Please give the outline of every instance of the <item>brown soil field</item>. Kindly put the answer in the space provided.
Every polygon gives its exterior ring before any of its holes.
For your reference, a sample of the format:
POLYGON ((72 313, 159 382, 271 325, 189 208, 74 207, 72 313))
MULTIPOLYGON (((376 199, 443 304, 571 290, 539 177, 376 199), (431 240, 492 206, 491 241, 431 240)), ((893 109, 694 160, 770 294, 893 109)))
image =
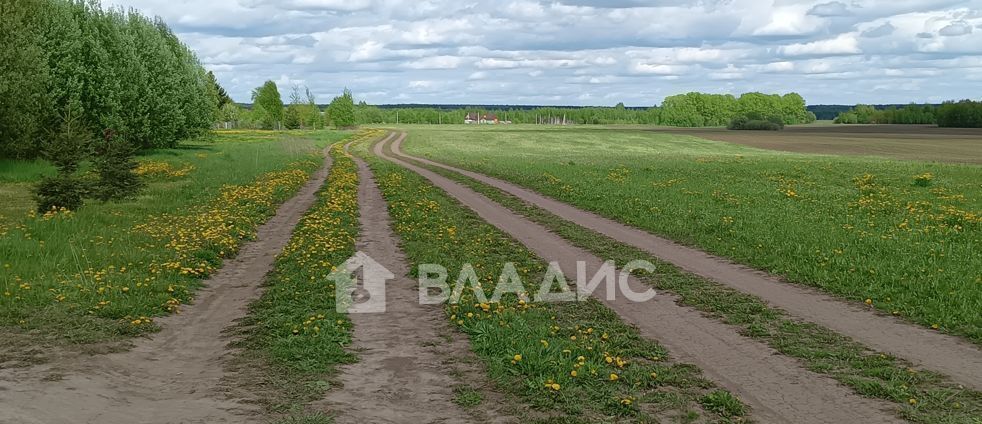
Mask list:
POLYGON ((925 125, 818 125, 790 126, 781 131, 736 131, 719 128, 657 128, 650 131, 683 134, 711 140, 730 142, 765 149, 804 153, 882 156, 895 159, 982 164, 982 128, 941 128, 925 125))

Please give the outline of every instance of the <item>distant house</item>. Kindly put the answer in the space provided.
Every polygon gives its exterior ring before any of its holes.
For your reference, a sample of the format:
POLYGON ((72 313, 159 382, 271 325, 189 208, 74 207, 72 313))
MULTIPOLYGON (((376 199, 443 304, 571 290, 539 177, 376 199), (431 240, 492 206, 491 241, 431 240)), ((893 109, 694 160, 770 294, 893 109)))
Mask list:
POLYGON ((496 114, 488 114, 490 113, 480 114, 475 112, 473 113, 468 113, 465 117, 464 124, 498 124, 499 120, 496 114))

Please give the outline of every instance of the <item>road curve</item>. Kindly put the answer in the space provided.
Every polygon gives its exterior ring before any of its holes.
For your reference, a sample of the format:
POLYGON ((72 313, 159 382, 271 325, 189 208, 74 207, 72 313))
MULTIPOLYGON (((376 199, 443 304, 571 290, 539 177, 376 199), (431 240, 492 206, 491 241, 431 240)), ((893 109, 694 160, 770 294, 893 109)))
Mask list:
MULTIPOLYGON (((828 377, 806 370, 796 361, 759 342, 740 336, 735 328, 704 316, 694 309, 678 306, 676 296, 660 294, 648 302, 636 303, 616 295, 610 301, 603 286, 592 294, 629 323, 637 326, 642 336, 656 340, 667 348, 679 360, 695 364, 701 368, 706 376, 737 395, 753 409, 754 418, 762 422, 827 423, 855 422, 872 423, 902 422, 892 414, 893 404, 862 397, 828 377)), ((580 261, 585 262, 588 275, 593 275, 602 263, 601 259, 575 246, 544 228, 464 186, 434 172, 391 156, 383 151, 383 142, 374 146, 375 155, 419 174, 475 212, 483 219, 521 242, 542 259, 555 262, 570 275, 580 261)), ((641 292, 649 286, 631 277, 628 282, 633 291, 641 292)), ((404 132, 393 142, 397 146, 405 139, 404 132)))
POLYGON ((462 174, 515 196, 526 202, 544 209, 566 220, 647 252, 686 271, 752 295, 799 318, 821 325, 855 340, 871 348, 908 360, 916 366, 947 375, 954 381, 976 390, 982 390, 982 350, 977 346, 956 336, 947 335, 879 313, 864 305, 848 303, 808 287, 788 283, 777 277, 729 261, 572 206, 503 180, 404 153, 401 149, 401 139, 392 144, 392 152, 400 157, 462 174))

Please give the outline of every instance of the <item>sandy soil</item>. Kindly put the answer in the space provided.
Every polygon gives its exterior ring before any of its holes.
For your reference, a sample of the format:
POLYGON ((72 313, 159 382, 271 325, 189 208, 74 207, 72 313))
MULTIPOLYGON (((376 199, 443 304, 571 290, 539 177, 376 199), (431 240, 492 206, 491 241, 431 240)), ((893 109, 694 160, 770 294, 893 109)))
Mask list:
POLYGON ((776 277, 726 260, 574 207, 502 180, 417 157, 405 155, 396 143, 391 149, 398 155, 427 164, 457 172, 502 190, 574 223, 650 253, 689 272, 753 295, 800 318, 822 325, 856 340, 872 348, 904 358, 920 367, 946 374, 956 381, 977 390, 982 390, 982 351, 975 345, 962 339, 905 322, 898 318, 881 314, 864 305, 844 302, 811 288, 787 283, 776 277))
MULTIPOLYGON (((410 268, 400 247, 400 239, 393 233, 387 206, 370 170, 362 160, 355 158, 359 169, 359 201, 361 232, 356 247, 397 276, 386 284, 386 309, 384 313, 350 314, 354 327, 352 350, 357 352, 358 362, 340 367, 341 389, 330 392, 324 401, 314 406, 336 415, 336 423, 462 423, 475 422, 471 415, 452 402, 455 381, 451 374, 455 366, 449 359, 470 354, 462 344, 449 342, 440 334, 446 334, 447 324, 438 305, 419 305, 417 283, 408 277, 410 268)), ((484 416, 481 422, 510 422, 507 417, 494 412, 494 405, 481 405, 484 416)))
POLYGON ((205 282, 205 287, 197 293, 196 302, 180 314, 158 319, 163 331, 150 338, 137 340, 133 349, 122 353, 57 360, 37 367, 0 370, 0 423, 10 424, 31 423, 45 424, 68 423, 245 423, 257 421, 256 411, 242 399, 230 399, 220 391, 219 381, 228 374, 223 370, 223 361, 231 352, 222 331, 247 313, 247 305, 261 294, 261 282, 302 216, 314 204, 316 192, 327 177, 331 159, 327 155, 324 165, 296 195, 281 206, 274 217, 258 229, 257 239, 244 245, 237 256, 205 282))
POLYGON ((650 131, 687 135, 713 140, 729 142, 765 149, 805 153, 881 156, 897 159, 982 164, 982 128, 941 128, 923 125, 809 125, 787 127, 782 131, 733 131, 717 128, 673 128, 661 127, 650 131))
MULTIPOLYGON (((760 343, 738 335, 736 329, 704 316, 694 309, 678 306, 676 296, 661 293, 652 300, 642 303, 631 302, 619 294, 609 301, 606 291, 602 288, 592 294, 628 322, 638 327, 642 336, 656 340, 663 345, 679 360, 695 364, 703 370, 706 376, 737 395, 752 407, 754 418, 763 422, 825 423, 846 422, 883 423, 900 421, 891 412, 892 406, 884 402, 861 397, 829 378, 803 369, 798 362, 760 343)), ((592 276, 602 263, 601 259, 572 245, 557 235, 485 197, 439 174, 390 156, 379 143, 375 147, 376 154, 421 175, 474 211, 485 220, 518 240, 546 261, 556 261, 569 276, 576 271, 576 261, 585 261, 588 274, 592 276)), ((649 286, 631 277, 628 284, 634 292, 641 292, 649 286)), ((397 146, 405 138, 404 134, 393 143, 397 146)))

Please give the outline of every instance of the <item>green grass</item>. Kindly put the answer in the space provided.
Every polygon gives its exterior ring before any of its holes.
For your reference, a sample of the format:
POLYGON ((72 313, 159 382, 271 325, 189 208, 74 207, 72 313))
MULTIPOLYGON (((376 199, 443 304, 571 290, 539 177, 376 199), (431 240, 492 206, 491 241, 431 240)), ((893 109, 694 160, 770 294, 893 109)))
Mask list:
POLYGON ((345 348, 351 343, 352 324, 348 316, 337 312, 334 283, 327 278, 332 271, 355 253, 354 243, 359 230, 357 197, 358 183, 357 168, 353 160, 343 154, 341 143, 336 143, 330 152, 334 162, 326 184, 318 194, 317 202, 298 224, 289 243, 278 257, 265 282, 266 289, 262 297, 251 305, 249 316, 240 323, 239 330, 244 337, 235 345, 244 349, 234 362, 234 368, 243 372, 235 382, 235 387, 244 386, 271 414, 294 413, 285 422, 322 422, 323 416, 298 414, 306 403, 320 398, 333 385, 329 380, 338 365, 355 361, 355 355, 345 348))
POLYGON ((639 250, 564 220, 540 208, 532 206, 513 196, 459 174, 433 167, 428 168, 462 183, 542 225, 576 245, 604 258, 612 258, 619 266, 641 257, 656 263, 656 273, 638 277, 658 289, 678 294, 682 304, 694 307, 738 329, 743 335, 766 343, 779 352, 798 359, 811 371, 828 375, 862 395, 894 402, 900 416, 915 422, 932 423, 959 423, 974 424, 973 418, 982 415, 982 393, 965 389, 938 374, 916 369, 908 362, 874 351, 826 328, 792 318, 782 311, 769 307, 760 299, 682 271, 639 250))
MULTIPOLYGON (((149 186, 135 199, 113 203, 91 201, 74 213, 32 217, 24 211, 34 208, 29 199, 21 199, 21 212, 6 217, 8 228, 0 233, 0 259, 4 268, 0 278, 0 331, 7 340, 21 340, 0 356, 0 364, 21 353, 33 351, 44 342, 94 343, 154 331, 153 317, 172 312, 188 301, 201 280, 220 265, 223 258, 233 255, 241 241, 252 237, 257 226, 271 216, 278 204, 292 195, 307 179, 310 172, 320 166, 320 146, 343 137, 343 133, 325 133, 301 139, 282 133, 274 139, 249 142, 222 142, 224 135, 213 136, 218 142, 187 142, 181 148, 147 152, 139 158, 142 164, 165 164, 173 172, 144 175, 149 186)), ((36 163, 21 167, 25 169, 43 169, 36 163)), ((0 182, 1 189, 20 183, 0 182)), ((25 357, 44 357, 36 352, 25 357)))
MULTIPOLYGON (((575 304, 522 303, 514 295, 506 295, 500 303, 480 304, 470 290, 465 290, 461 304, 445 306, 445 313, 453 325, 468 336, 472 349, 482 361, 496 387, 515 395, 536 410, 528 420, 551 423, 557 415, 578 416, 582 418, 570 422, 605 422, 619 420, 646 422, 667 417, 701 415, 711 421, 726 421, 730 419, 702 411, 699 399, 715 388, 695 367, 673 361, 665 350, 653 341, 642 338, 635 329, 622 322, 617 315, 593 299, 575 304)), ((537 287, 545 270, 544 263, 513 239, 503 234, 414 173, 370 155, 362 144, 355 151, 368 160, 386 200, 403 248, 415 271, 419 264, 438 263, 449 269, 448 281, 456 281, 463 264, 470 262, 486 294, 493 292, 496 278, 506 263, 513 263, 520 276, 537 287)))
POLYGON ((404 146, 408 152, 505 179, 582 208, 749 265, 860 303, 869 298, 875 308, 982 343, 982 248, 982 166, 779 153, 684 136, 633 131, 578 129, 480 128, 414 128, 404 146), (933 177, 927 187, 915 185, 914 177, 929 172, 933 177))

